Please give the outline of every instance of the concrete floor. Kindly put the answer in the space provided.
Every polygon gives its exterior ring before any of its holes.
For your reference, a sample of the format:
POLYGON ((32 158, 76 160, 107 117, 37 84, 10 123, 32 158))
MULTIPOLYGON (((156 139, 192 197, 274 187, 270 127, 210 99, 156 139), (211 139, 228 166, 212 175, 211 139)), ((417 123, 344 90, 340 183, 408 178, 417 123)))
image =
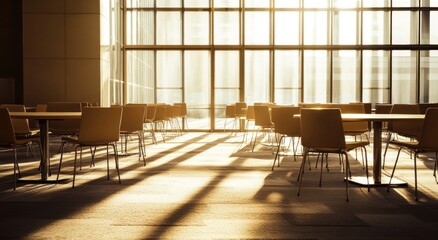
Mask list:
MULTIPOLYGON (((314 169, 315 157, 311 160, 313 169, 305 173, 301 196, 297 196, 298 184, 296 180, 301 157, 295 162, 291 156, 282 159, 281 166, 271 171, 273 156, 269 147, 258 145, 253 153, 248 146, 240 144, 242 133, 231 137, 229 133, 187 133, 182 136, 147 146, 147 167, 138 161, 138 155, 123 156, 120 160, 122 184, 118 184, 112 156, 110 160, 110 180, 106 180, 106 167, 104 151, 99 154, 94 167, 89 166, 89 154, 85 154, 82 170, 77 173, 76 188, 71 188, 73 153, 68 153, 61 172, 62 184, 35 184, 19 182, 17 190, 12 191, 12 152, 0 152, 0 239, 371 239, 436 239, 438 223, 438 187, 432 174, 435 161, 424 155, 419 160, 419 202, 414 201, 413 186, 413 162, 404 151, 395 175, 408 182, 409 186, 391 189, 389 193, 382 187, 373 188, 368 193, 367 188, 350 184, 350 201, 346 203, 345 184, 337 156, 331 156, 329 160, 329 173, 324 169, 322 187, 318 187, 319 169, 314 169)), ((19 154, 20 167, 25 177, 38 176, 38 158, 27 158, 24 149, 19 154)), ((354 151, 350 158, 353 175, 365 175, 360 161, 356 161, 354 151)), ((392 168, 396 153, 394 149, 390 150, 384 175, 392 168)), ((55 174, 60 154, 53 154, 52 167, 55 174)), ((129 152, 134 153, 137 145, 135 140, 129 144, 129 152)), ((57 152, 58 144, 52 143, 52 152, 57 152)), ((372 151, 370 147, 369 160, 372 166, 372 151)))

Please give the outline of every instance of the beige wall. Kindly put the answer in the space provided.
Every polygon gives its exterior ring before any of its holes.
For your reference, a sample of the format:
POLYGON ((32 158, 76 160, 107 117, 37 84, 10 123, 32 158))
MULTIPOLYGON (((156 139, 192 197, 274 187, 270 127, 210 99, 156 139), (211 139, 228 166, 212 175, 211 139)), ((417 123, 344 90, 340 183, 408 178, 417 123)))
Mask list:
POLYGON ((51 101, 78 101, 101 102, 101 66, 100 29, 100 0, 23 0, 23 67, 24 103, 30 106, 51 101))

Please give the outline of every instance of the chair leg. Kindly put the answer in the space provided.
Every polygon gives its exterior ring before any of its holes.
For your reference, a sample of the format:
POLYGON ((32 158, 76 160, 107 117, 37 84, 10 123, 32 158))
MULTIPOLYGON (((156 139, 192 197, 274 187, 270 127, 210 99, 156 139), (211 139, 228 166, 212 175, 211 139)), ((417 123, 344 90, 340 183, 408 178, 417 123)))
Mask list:
POLYGON ((17 150, 14 146, 14 171, 13 177, 14 175, 14 184, 13 189, 15 192, 16 188, 16 185, 17 179, 16 175, 18 163, 17 158, 17 150))
POLYGON ((65 142, 62 142, 61 145, 61 153, 60 160, 58 168, 58 171, 56 180, 58 183, 61 168, 62 162, 63 157, 64 149, 65 142))
POLYGON ((346 184, 346 200, 348 203, 349 199, 349 185, 348 187, 349 181, 348 182, 349 177, 350 167, 348 156, 348 155, 345 151, 344 156, 345 154, 345 168, 346 176, 345 180, 346 184))
POLYGON ((109 147, 107 143, 107 180, 109 180, 109 147))
POLYGON ((396 166, 398 162, 399 156, 402 149, 402 147, 400 147, 398 151, 398 152, 394 166, 392 173, 390 177, 390 178, 387 188, 387 192, 389 192, 390 187, 391 183, 396 167, 396 166))
POLYGON ((386 155, 389 144, 391 137, 392 133, 390 132, 388 132, 387 135, 388 135, 387 138, 385 149, 383 156, 382 170, 383 168, 384 170, 385 165, 386 155))
POLYGON ((120 173, 119 166, 119 162, 117 148, 116 144, 112 144, 113 146, 114 153, 115 157, 115 162, 118 178, 120 184, 121 182, 120 173))
POLYGON ((304 168, 306 159, 308 156, 308 151, 306 148, 303 154, 303 158, 299 173, 298 179, 299 181, 299 186, 297 196, 300 196, 301 185, 302 183, 304 172, 304 168))
MULTIPOLYGON (((324 159, 324 155, 323 153, 321 159, 320 176, 319 187, 323 186, 322 185, 322 179, 323 167, 324 159)), ((328 162, 328 153, 326 156, 326 162, 328 162)))
POLYGON ((253 144, 252 148, 252 152, 253 152, 255 147, 258 133, 259 129, 257 129, 253 144))
POLYGON ((76 187, 75 186, 75 180, 77 160, 77 148, 80 146, 76 146, 78 147, 75 147, 75 157, 74 162, 73 177, 72 188, 76 187))
POLYGON ((274 156, 274 161, 272 166, 271 171, 273 171, 275 164, 276 160, 277 162, 277 156, 278 158, 280 148, 281 142, 284 138, 284 136, 282 135, 279 142, 278 143, 277 151, 275 157, 274 156))
POLYGON ((436 172, 437 172, 438 157, 438 152, 435 152, 435 161, 434 168, 434 172, 433 177, 434 175, 437 184, 438 184, 436 172))
POLYGON ((415 184, 415 201, 418 201, 418 193, 416 192, 418 192, 417 188, 418 190, 417 185, 417 153, 415 150, 414 155, 414 174, 415 182, 414 180, 415 184))

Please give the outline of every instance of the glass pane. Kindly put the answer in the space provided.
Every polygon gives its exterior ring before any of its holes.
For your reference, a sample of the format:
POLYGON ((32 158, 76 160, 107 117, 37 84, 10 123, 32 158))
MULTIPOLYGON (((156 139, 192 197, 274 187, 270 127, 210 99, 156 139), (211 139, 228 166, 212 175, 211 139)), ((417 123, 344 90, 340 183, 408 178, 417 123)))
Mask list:
MULTIPOLYGON (((430 44, 438 44, 438 28, 436 27, 430 27, 430 44)), ((438 11, 431 11, 430 14, 430 22, 429 24, 433 26, 433 24, 438 22, 438 11)))
POLYGON ((157 12, 157 27, 157 40, 157 44, 166 44, 177 45, 181 44, 181 12, 174 12, 168 11, 170 12, 157 12))
POLYGON ((274 2, 276 8, 298 8, 300 0, 275 0, 275 4, 274 2))
POLYGON ((185 45, 202 45, 200 44, 209 45, 209 12, 185 12, 185 18, 184 25, 185 23, 184 31, 185 29, 184 40, 185 45))
POLYGON ((393 51, 392 54, 392 103, 416 103, 417 96, 416 71, 417 73, 416 52, 412 51, 393 51))
POLYGON ((304 12, 304 45, 322 45, 327 44, 327 12, 323 11, 312 11, 308 12, 304 12))
POLYGON ((417 44, 418 34, 417 30, 418 24, 418 20, 417 22, 418 17, 417 12, 405 11, 394 11, 392 14, 393 22, 392 20, 393 25, 392 29, 393 33, 392 40, 394 44, 417 44))
POLYGON ((157 7, 181 7, 181 0, 156 0, 157 7))
POLYGON ((392 6, 395 7, 416 7, 418 6, 418 2, 420 1, 416 0, 395 0, 395 1, 393 0, 392 2, 392 6))
POLYGON ((438 42, 438 30, 435 26, 434 28, 433 25, 437 20, 438 22, 438 12, 434 11, 422 11, 421 14, 421 43, 424 44, 437 44, 438 42))
POLYGON ((299 101, 300 103, 301 89, 282 89, 276 88, 275 91, 275 102, 276 104, 291 105, 298 105, 299 101))
POLYGON ((299 16, 300 18, 299 12, 275 12, 275 44, 280 45, 299 45, 299 16))
POLYGON ((438 0, 429 0, 430 6, 431 7, 438 7, 438 0))
POLYGON ((388 51, 378 51, 364 50, 363 53, 363 102, 382 103, 389 103, 389 68, 388 70, 389 62, 388 51))
POLYGON ((154 20, 154 16, 153 12, 149 11, 127 11, 126 18, 126 38, 127 44, 138 45, 154 45, 154 26, 155 28, 154 20))
POLYGON ((352 44, 350 45, 357 44, 357 35, 358 37, 357 28, 357 11, 340 11, 338 12, 334 12, 334 27, 333 25, 334 33, 333 40, 334 44, 343 44, 345 45, 352 44))
POLYGON ((328 0, 306 0, 302 2, 304 3, 304 6, 306 8, 327 8, 328 6, 328 0))
POLYGON ((318 50, 316 51, 310 50, 304 52, 304 87, 304 102, 311 103, 324 103, 329 102, 329 89, 328 66, 328 52, 324 50, 318 50))
POLYGON ((435 50, 431 51, 421 51, 420 74, 420 102, 425 103, 429 103, 438 102, 438 90, 437 92, 438 86, 438 51, 435 50))
POLYGON ((153 7, 154 5, 154 0, 126 0, 126 6, 129 8, 134 8, 149 7, 153 7))
POLYGON ((182 70, 181 63, 182 55, 180 51, 157 51, 157 88, 182 88, 182 70))
MULTIPOLYGON (((389 7, 389 0, 363 0, 363 6, 366 7, 389 7)), ((399 1, 397 0, 396 0, 394 1, 399 1)))
POLYGON ((269 12, 245 12, 245 43, 248 44, 269 45, 269 12))
MULTIPOLYGON (((239 71, 240 73, 239 65, 240 67, 239 60, 239 51, 215 51, 215 88, 239 88, 239 71)), ((229 99, 233 102, 238 100, 229 99)))
POLYGON ((224 7, 222 8, 231 7, 235 7, 235 8, 239 7, 239 2, 241 1, 231 0, 214 0, 214 6, 215 8, 219 8, 224 7))
POLYGON ((198 107, 209 108, 210 100, 210 84, 211 80, 210 67, 210 51, 185 51, 185 63, 184 65, 185 69, 184 74, 185 78, 185 102, 190 105, 195 105, 198 107))
POLYGON ((245 8, 257 7, 261 7, 268 8, 270 7, 270 0, 245 0, 245 8))
POLYGON ((157 89, 157 103, 161 103, 172 104, 176 102, 182 102, 182 89, 157 89))
POLYGON ((188 1, 184 1, 184 7, 188 8, 191 7, 203 7, 208 8, 209 6, 209 4, 210 0, 192 0, 188 1))
POLYGON ((389 17, 388 12, 376 11, 364 11, 363 16, 363 44, 389 44, 389 36, 388 32, 389 28, 389 17))
POLYGON ((269 88, 270 90, 269 77, 270 73, 269 66, 269 51, 245 51, 245 100, 248 104, 252 104, 255 102, 269 102, 269 88))
POLYGON ((300 56, 299 51, 294 50, 292 51, 287 51, 279 50, 275 52, 275 102, 279 104, 298 104, 300 97, 300 60, 300 56))
POLYGON ((346 103, 360 101, 360 77, 359 79, 360 60, 358 52, 353 50, 347 50, 343 51, 333 51, 333 87, 332 85, 333 97, 332 102, 337 103, 346 103))
POLYGON ((358 0, 334 0, 334 6, 337 8, 355 8, 360 6, 360 1, 358 0))
POLYGON ((127 85, 127 103, 154 103, 154 55, 153 51, 127 51, 127 65, 126 69, 127 85))
POLYGON ((240 41, 239 32, 240 31, 239 24, 239 12, 214 12, 214 44, 218 45, 219 44, 237 45, 240 41))
POLYGON ((208 109, 201 109, 195 108, 188 106, 187 115, 188 115, 187 119, 188 123, 188 128, 191 129, 210 129, 210 110, 208 109))

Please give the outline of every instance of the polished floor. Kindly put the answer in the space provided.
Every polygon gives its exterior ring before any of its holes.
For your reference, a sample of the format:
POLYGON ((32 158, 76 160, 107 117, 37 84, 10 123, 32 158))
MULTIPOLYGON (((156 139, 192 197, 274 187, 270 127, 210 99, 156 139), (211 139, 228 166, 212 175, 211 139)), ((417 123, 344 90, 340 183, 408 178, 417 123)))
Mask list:
MULTIPOLYGON (((296 161, 291 157, 282 158, 281 166, 271 171, 273 157, 271 148, 260 143, 252 153, 249 146, 241 143, 242 133, 235 136, 225 133, 186 133, 182 136, 167 139, 165 143, 147 144, 147 166, 143 166, 136 154, 120 157, 122 183, 118 184, 112 156, 110 159, 110 180, 106 180, 106 164, 105 151, 99 152, 95 167, 90 167, 89 153, 84 154, 82 169, 77 175, 76 189, 71 188, 73 153, 65 155, 67 160, 61 171, 62 182, 45 184, 19 182, 16 192, 12 190, 12 152, 0 152, 0 239, 371 239, 436 239, 438 224, 438 186, 433 175, 434 160, 426 155, 419 158, 419 202, 414 201, 413 186, 413 162, 407 152, 403 152, 395 175, 408 183, 408 187, 392 188, 388 194, 384 187, 373 188, 368 193, 367 188, 350 184, 350 201, 346 203, 345 186, 337 155, 329 158, 329 172, 324 168, 322 186, 318 188, 320 168, 315 169, 315 158, 311 158, 312 170, 305 173, 301 196, 297 196, 298 184, 296 180, 301 157, 296 161)), ((38 160, 34 157, 26 157, 26 150, 22 149, 19 155, 21 169, 25 179, 38 175, 38 160)), ((351 152, 352 175, 364 175, 362 163, 354 159, 356 154, 351 152)), ((392 169, 396 152, 394 148, 390 150, 384 173, 392 169)), ((59 154, 53 154, 52 166, 54 174, 59 160, 59 154)), ((128 153, 136 153, 136 140, 129 143, 128 153)), ((51 148, 56 153, 59 146, 54 138, 51 148)), ((372 165, 372 151, 369 147, 369 160, 372 165)))

